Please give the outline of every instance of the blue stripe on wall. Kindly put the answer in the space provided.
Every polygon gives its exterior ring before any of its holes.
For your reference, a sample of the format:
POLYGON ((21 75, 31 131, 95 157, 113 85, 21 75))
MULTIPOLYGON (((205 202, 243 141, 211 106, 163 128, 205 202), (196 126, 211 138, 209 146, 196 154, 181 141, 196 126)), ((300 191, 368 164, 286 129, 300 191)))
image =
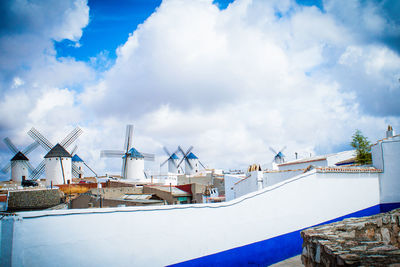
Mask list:
MULTIPOLYGON (((251 244, 198 258, 172 265, 170 266, 255 266, 265 266, 273 264, 294 256, 300 254, 302 251, 302 239, 300 233, 300 232, 306 228, 300 230, 268 239, 263 241, 257 242, 251 244)), ((391 210, 400 207, 400 203, 391 203, 378 205, 324 222, 318 225, 331 223, 333 222, 342 220, 346 218, 368 216, 391 210)))

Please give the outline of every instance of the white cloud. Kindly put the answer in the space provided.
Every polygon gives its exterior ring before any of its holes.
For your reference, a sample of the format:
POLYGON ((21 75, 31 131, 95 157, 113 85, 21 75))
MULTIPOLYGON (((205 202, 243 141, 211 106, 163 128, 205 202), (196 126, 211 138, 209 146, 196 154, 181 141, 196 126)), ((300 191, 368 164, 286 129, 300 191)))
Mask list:
MULTIPOLYGON (((16 90, 5 93, 0 114, 16 110, 15 103, 23 103, 20 118, 6 120, 1 127, 20 133, 33 125, 56 140, 62 138, 76 124, 81 124, 85 132, 79 140, 79 154, 101 173, 118 172, 121 161, 99 159, 100 149, 122 149, 126 123, 135 124, 134 144, 139 150, 163 156, 162 145, 172 149, 178 145, 195 146, 194 152, 210 167, 237 168, 253 163, 268 164, 273 158, 268 146, 279 149, 287 145, 286 155, 293 158, 294 154, 325 153, 345 148, 357 127, 373 140, 382 137, 387 123, 400 129, 398 101, 399 97, 398 73, 400 62, 398 54, 386 45, 367 41, 363 37, 388 25, 382 23, 382 15, 369 3, 365 7, 354 1, 348 4, 353 11, 375 16, 361 33, 356 33, 356 21, 340 19, 343 15, 334 2, 326 2, 326 13, 314 7, 301 7, 290 1, 263 1, 237 0, 221 12, 210 0, 187 1, 167 0, 118 48, 116 63, 110 67, 106 55, 100 54, 91 61, 92 66, 105 64, 104 73, 96 73, 85 64, 71 59, 55 59, 53 47, 46 41, 46 52, 37 52, 37 56, 27 59, 32 70, 15 73, 12 77, 22 79, 16 90), (102 77, 95 82, 95 77, 102 77)), ((87 10, 84 2, 70 5, 76 12, 59 12, 65 16, 58 25, 60 37, 50 33, 45 39, 66 37, 78 43, 82 28, 86 26, 87 10)))

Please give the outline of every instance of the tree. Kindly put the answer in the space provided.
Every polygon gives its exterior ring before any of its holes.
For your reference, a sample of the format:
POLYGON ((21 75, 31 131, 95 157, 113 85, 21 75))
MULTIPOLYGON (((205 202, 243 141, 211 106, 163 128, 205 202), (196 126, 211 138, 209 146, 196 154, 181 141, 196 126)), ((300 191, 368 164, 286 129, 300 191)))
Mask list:
POLYGON ((360 130, 357 129, 355 133, 352 137, 353 139, 351 143, 351 146, 356 149, 356 162, 363 165, 370 164, 372 163, 372 159, 370 151, 371 151, 371 145, 367 138, 368 137, 364 137, 360 130))

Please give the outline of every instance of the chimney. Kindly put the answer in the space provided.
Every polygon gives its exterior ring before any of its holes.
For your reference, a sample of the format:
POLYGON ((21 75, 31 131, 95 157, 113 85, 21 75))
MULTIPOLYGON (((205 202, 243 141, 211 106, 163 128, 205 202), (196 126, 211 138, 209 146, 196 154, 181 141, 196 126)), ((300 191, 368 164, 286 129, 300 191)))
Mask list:
POLYGON ((390 125, 388 125, 388 128, 386 132, 386 138, 393 137, 394 136, 394 132, 392 126, 390 125))

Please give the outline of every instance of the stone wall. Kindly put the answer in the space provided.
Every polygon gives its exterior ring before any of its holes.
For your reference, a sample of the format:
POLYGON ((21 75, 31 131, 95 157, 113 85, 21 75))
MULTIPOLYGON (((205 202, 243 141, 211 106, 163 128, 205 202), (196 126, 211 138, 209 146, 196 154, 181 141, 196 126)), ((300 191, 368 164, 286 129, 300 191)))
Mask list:
POLYGON ((28 190, 9 191, 8 200, 8 211, 22 210, 45 209, 55 206, 61 203, 62 197, 63 197, 63 193, 57 189, 26 189, 28 190))
POLYGON ((372 216, 357 218, 351 218, 338 222, 310 228, 301 232, 303 243, 302 261, 305 266, 377 266, 385 266, 400 267, 400 208, 393 211, 372 216))

